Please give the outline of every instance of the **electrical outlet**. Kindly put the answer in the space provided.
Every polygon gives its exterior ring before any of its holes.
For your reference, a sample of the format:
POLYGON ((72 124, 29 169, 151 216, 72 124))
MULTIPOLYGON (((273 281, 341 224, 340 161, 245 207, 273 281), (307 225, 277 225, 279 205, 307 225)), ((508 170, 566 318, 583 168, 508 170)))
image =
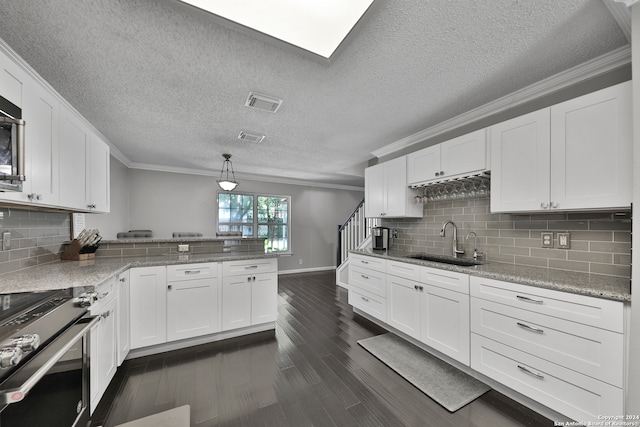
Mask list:
POLYGON ((188 252, 189 250, 189 244, 178 244, 178 252, 188 252))
POLYGON ((6 231, 2 233, 2 250, 10 250, 11 248, 11 233, 10 231, 6 231))
POLYGON ((553 248, 553 232, 541 232, 541 247, 544 248, 553 248))
POLYGON ((5 295, 3 298, 2 303, 2 307, 3 311, 5 311, 9 309, 11 305, 10 302, 10 295, 5 295))
POLYGON ((570 232, 562 232, 564 233, 559 233, 557 234, 558 242, 558 248, 563 249, 570 249, 570 243, 571 241, 570 236, 570 232))
POLYGON ((303 260, 301 259, 299 259, 299 265, 302 265, 303 264, 303 260))

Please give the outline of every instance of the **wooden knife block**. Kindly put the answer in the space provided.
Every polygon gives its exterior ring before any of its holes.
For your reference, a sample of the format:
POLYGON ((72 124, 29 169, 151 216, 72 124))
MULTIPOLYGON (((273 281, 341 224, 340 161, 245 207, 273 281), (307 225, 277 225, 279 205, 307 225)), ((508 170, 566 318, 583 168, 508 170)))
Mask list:
POLYGON ((73 239, 62 254, 61 257, 62 260, 82 260, 95 259, 95 252, 89 253, 80 253, 80 251, 83 247, 77 239, 73 239))

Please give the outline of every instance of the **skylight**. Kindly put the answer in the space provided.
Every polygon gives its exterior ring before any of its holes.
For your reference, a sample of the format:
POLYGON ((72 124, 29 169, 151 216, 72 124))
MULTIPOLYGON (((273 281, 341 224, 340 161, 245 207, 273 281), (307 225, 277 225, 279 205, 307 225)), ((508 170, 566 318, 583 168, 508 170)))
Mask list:
POLYGON ((234 0, 180 0, 184 2, 224 18, 299 47, 328 59, 335 51, 373 2, 373 0, 234 0))

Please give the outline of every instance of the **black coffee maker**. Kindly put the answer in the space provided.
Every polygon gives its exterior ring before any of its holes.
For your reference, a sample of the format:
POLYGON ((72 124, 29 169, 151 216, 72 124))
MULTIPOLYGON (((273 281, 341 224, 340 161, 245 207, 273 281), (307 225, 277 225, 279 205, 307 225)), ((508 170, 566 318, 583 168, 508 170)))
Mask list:
POLYGON ((385 227, 372 227, 372 250, 389 250, 389 228, 385 227))

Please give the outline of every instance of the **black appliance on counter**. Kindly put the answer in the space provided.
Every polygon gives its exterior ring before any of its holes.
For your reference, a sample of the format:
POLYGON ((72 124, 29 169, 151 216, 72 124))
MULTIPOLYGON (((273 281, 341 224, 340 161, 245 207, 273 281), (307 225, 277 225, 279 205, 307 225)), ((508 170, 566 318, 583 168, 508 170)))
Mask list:
POLYGON ((372 239, 372 250, 389 250, 389 228, 385 227, 377 226, 379 227, 372 227, 371 231, 372 239))
POLYGON ((73 296, 71 290, 0 294, 0 427, 55 427, 86 426, 89 420, 89 378, 88 341, 90 329, 99 321, 99 317, 89 316, 87 306, 73 296))

